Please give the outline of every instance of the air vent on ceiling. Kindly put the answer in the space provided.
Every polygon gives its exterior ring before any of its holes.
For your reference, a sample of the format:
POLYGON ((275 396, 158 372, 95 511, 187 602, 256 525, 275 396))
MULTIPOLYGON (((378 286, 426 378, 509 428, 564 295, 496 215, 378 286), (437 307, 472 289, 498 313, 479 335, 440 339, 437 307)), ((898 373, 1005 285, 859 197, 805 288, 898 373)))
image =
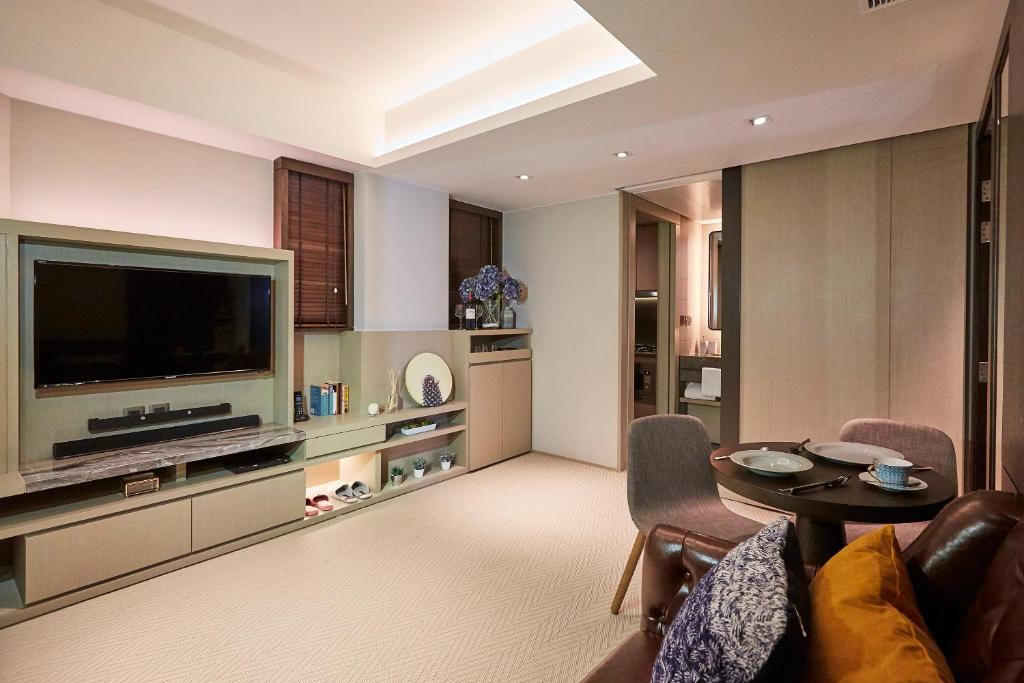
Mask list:
POLYGON ((859 0, 862 14, 882 9, 905 1, 907 0, 859 0))

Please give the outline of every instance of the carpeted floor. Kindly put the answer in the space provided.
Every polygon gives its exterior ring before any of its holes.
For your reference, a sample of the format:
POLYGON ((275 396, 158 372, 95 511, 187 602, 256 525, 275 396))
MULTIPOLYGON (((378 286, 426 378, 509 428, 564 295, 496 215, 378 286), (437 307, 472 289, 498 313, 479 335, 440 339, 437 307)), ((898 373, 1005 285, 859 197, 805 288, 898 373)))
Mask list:
POLYGON ((195 565, 0 631, 0 679, 6 682, 63 680, 100 681, 577 681, 638 624, 639 571, 618 617, 607 610, 636 531, 626 509, 625 475, 532 453, 350 515, 195 565))

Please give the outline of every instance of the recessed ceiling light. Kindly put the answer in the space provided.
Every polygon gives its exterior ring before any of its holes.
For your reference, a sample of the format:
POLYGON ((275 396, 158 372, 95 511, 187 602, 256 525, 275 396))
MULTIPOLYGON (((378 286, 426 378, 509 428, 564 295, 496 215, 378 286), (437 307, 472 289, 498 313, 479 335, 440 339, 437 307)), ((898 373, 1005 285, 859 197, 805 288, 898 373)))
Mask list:
POLYGON ((518 180, 525 181, 532 179, 532 176, 531 176, 527 174, 520 174, 516 176, 518 180))
POLYGON ((614 156, 621 159, 626 158, 632 156, 632 153, 628 151, 622 150, 624 151, 619 151, 614 154, 614 156))
POLYGON ((762 126, 767 124, 771 122, 771 118, 767 115, 759 115, 749 120, 753 126, 762 126))

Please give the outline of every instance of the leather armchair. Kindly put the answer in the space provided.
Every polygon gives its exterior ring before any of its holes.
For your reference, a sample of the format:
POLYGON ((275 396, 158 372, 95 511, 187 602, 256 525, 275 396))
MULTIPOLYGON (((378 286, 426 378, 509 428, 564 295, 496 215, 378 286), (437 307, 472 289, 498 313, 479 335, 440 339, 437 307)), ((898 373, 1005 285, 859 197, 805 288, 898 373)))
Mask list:
MULTIPOLYGON (((948 505, 903 553, 922 614, 959 681, 1016 681, 1024 678, 1024 582, 1024 497, 1002 492, 979 492, 963 496, 948 505)), ((697 533, 660 525, 649 534, 644 549, 641 601, 643 610, 639 630, 631 635, 583 680, 587 683, 621 683, 648 681, 665 631, 680 609, 692 588, 735 544, 697 533)))

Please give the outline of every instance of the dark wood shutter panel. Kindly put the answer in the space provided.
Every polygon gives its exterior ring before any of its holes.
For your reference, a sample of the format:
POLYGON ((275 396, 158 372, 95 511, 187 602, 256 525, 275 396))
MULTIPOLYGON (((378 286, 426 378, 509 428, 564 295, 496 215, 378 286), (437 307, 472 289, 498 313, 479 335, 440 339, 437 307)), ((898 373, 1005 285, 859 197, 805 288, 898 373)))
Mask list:
POLYGON ((352 329, 352 225, 351 202, 352 184, 341 179, 303 172, 287 167, 276 167, 275 185, 278 247, 293 250, 295 257, 295 280, 294 284, 295 326, 301 328, 319 328, 352 329))
POLYGON ((462 301, 459 296, 458 287, 462 280, 476 274, 484 265, 493 264, 502 267, 501 245, 502 241, 502 218, 499 212, 452 200, 450 204, 449 247, 449 311, 450 327, 458 328, 458 320, 454 315, 454 307, 462 301))

